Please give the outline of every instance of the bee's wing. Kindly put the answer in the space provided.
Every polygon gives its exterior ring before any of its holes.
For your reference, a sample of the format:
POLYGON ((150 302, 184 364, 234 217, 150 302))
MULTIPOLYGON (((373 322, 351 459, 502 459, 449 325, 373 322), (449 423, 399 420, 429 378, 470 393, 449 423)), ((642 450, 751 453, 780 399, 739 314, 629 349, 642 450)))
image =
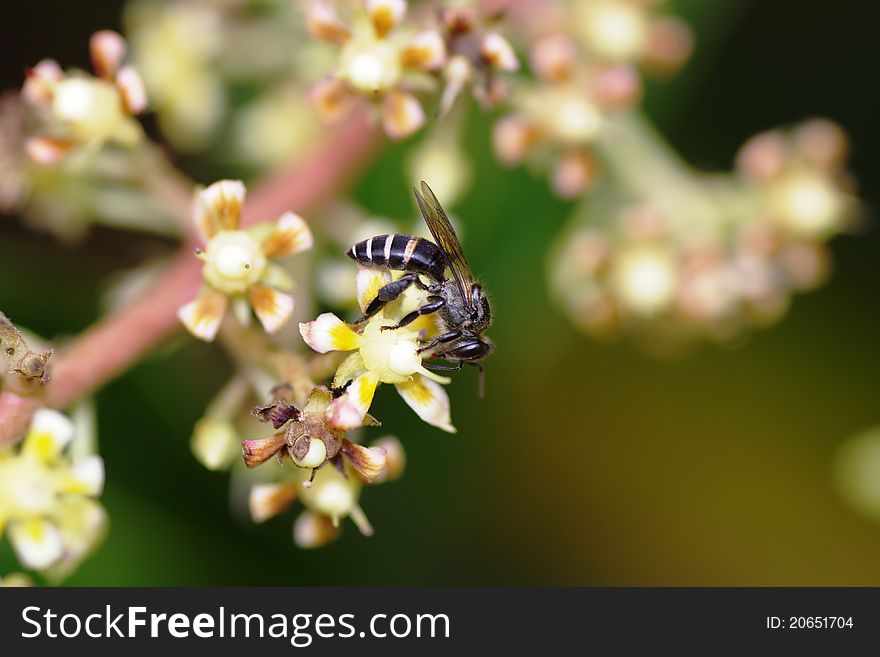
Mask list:
POLYGON ((435 195, 426 183, 421 181, 421 190, 413 188, 414 193, 421 213, 438 246, 442 249, 445 254, 458 286, 464 302, 467 308, 472 309, 472 289, 476 281, 469 267, 454 229, 435 195))

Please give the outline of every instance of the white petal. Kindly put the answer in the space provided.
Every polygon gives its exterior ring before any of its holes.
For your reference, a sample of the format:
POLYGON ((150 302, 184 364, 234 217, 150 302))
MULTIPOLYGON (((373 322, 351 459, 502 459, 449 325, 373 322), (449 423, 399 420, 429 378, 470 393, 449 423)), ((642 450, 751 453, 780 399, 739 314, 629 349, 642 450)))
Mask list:
POLYGON ((246 189, 243 181, 233 180, 221 180, 198 192, 194 212, 196 225, 201 230, 203 237, 207 240, 221 230, 235 230, 238 226, 240 216, 246 193, 246 189))
POLYGON ((519 68, 519 63, 511 45, 504 37, 497 33, 491 32, 484 36, 481 46, 483 57, 494 67, 501 70, 510 72, 515 71, 519 68))
POLYGON ((269 287, 257 285, 251 288, 248 294, 249 300, 254 311, 267 333, 275 333, 285 325, 292 314, 294 309, 294 298, 290 295, 275 290, 269 287))
POLYGON ((63 552, 60 559, 53 563, 45 572, 46 578, 55 583, 65 578, 95 549, 105 536, 108 524, 107 513, 99 503, 89 498, 78 496, 68 496, 62 500, 58 513, 59 517, 58 526, 63 546, 63 552))
POLYGON ((62 413, 48 408, 42 408, 36 411, 29 431, 26 438, 23 449, 44 461, 48 461, 57 457, 68 443, 73 439, 75 430, 72 421, 62 413))
POLYGON ((46 568, 61 558, 63 551, 63 545, 60 532, 57 527, 47 521, 38 519, 32 519, 24 522, 12 524, 9 528, 9 538, 19 560, 25 567, 40 570, 46 568))
POLYGON ((146 109, 148 102, 147 93, 142 79, 136 70, 130 67, 123 67, 116 76, 116 84, 122 96, 126 108, 130 114, 136 115, 142 112, 146 109))
POLYGON ((306 26, 310 33, 317 38, 332 43, 343 45, 350 37, 350 31, 338 16, 334 8, 325 2, 314 2, 306 9, 306 26))
POLYGON ((401 54, 401 61, 406 66, 430 70, 438 69, 444 65, 446 58, 446 47, 443 38, 437 31, 427 30, 416 35, 401 54))
POLYGON ((94 496, 99 496, 103 489, 105 477, 104 463, 101 457, 92 455, 77 461, 73 466, 71 470, 72 479, 77 484, 76 491, 85 495, 94 496))
POLYGON ((346 324, 332 313, 323 313, 313 321, 305 323, 300 323, 300 332, 305 342, 314 350, 320 353, 326 353, 330 351, 350 351, 358 348, 360 340, 359 336, 346 324))
POLYGON ((383 127, 387 135, 393 139, 402 139, 412 134, 421 128, 426 120, 425 112, 417 98, 408 92, 392 91, 385 96, 382 108, 382 117, 383 127))
POLYGON ((400 22, 406 12, 408 3, 404 0, 367 0, 366 7, 376 32, 379 37, 383 37, 400 22))
POLYGON ((347 115, 354 105, 354 97, 343 82, 334 78, 318 81, 311 89, 309 93, 309 100, 321 121, 325 123, 335 123, 347 115))
POLYGON ((314 242, 312 233, 307 223, 298 215, 292 212, 286 212, 278 220, 273 231, 262 245, 264 254, 270 258, 279 258, 294 254, 311 248, 314 242))
POLYGON ((355 286, 357 300, 362 312, 365 312, 368 305, 377 295, 379 290, 392 281, 392 276, 389 270, 363 267, 359 267, 356 275, 355 286))
POLYGON ((415 375, 413 379, 405 383, 396 384, 396 388, 405 401, 416 413, 422 419, 429 424, 451 433, 456 433, 456 428, 451 424, 450 413, 450 401, 445 389, 439 384, 420 375, 415 375))
POLYGON ((178 310, 178 317, 187 329, 196 337, 207 342, 211 341, 215 338, 223 319, 226 310, 227 302, 226 297, 218 292, 208 291, 197 299, 185 305, 178 310))

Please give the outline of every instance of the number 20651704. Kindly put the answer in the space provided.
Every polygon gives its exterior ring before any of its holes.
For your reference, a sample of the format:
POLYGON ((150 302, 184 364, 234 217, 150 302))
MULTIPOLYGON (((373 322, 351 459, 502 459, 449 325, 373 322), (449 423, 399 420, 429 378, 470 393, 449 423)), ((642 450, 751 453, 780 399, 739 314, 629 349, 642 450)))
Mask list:
POLYGON ((836 616, 794 616, 788 617, 768 616, 765 621, 767 629, 852 629, 854 625, 852 617, 836 616))

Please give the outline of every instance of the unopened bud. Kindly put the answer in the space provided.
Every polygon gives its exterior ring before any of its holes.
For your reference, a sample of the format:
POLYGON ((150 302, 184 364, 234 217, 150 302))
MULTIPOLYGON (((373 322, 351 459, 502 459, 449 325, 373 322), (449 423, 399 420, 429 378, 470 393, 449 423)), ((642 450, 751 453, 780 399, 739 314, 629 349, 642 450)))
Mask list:
POLYGON ((191 448, 198 461, 207 469, 215 471, 224 470, 230 467, 238 456, 239 448, 239 436, 231 422, 211 417, 206 417, 199 420, 195 426, 191 441, 191 448))
POLYGON ((340 533, 339 528, 334 526, 331 520, 325 516, 308 511, 303 511, 297 518, 293 527, 293 538, 296 545, 304 549, 312 549, 321 547, 333 541, 340 533))
POLYGON ((406 458, 405 451, 402 444, 399 439, 394 436, 387 436, 378 439, 372 443, 373 447, 385 450, 384 466, 373 482, 378 483, 395 480, 402 475, 406 464, 406 458))

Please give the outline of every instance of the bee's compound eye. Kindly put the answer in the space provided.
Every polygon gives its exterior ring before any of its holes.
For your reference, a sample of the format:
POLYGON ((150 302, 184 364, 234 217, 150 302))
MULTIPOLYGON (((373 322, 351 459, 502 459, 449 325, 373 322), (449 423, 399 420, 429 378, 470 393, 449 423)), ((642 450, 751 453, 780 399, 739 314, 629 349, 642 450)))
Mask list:
POLYGON ((451 353, 452 356, 464 360, 475 360, 484 356, 488 353, 490 348, 489 344, 479 340, 474 339, 460 344, 451 353))

